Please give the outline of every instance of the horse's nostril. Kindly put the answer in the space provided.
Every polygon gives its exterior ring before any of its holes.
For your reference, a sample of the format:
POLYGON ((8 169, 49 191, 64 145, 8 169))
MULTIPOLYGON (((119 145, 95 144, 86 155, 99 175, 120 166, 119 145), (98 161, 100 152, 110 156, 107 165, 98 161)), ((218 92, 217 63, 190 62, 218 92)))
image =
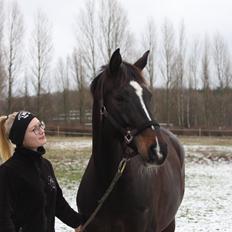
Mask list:
POLYGON ((149 150, 149 160, 151 161, 155 161, 156 159, 157 154, 157 150, 155 145, 152 145, 149 150))
POLYGON ((148 157, 150 162, 155 162, 159 164, 159 163, 163 163, 162 162, 164 158, 164 157, 157 149, 156 145, 151 145, 150 150, 149 148, 149 152, 148 156, 150 157, 148 157))

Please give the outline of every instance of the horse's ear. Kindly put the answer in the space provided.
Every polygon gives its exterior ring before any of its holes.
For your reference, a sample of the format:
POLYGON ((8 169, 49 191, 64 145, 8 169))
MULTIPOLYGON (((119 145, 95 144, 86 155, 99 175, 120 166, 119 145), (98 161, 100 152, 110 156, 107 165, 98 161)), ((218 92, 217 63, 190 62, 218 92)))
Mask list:
POLYGON ((142 57, 135 62, 134 65, 141 70, 143 70, 147 63, 148 56, 149 52, 149 50, 145 52, 142 57))
POLYGON ((120 53, 120 49, 119 48, 115 50, 111 57, 109 65, 110 70, 111 74, 114 74, 119 68, 122 62, 122 58, 120 53))

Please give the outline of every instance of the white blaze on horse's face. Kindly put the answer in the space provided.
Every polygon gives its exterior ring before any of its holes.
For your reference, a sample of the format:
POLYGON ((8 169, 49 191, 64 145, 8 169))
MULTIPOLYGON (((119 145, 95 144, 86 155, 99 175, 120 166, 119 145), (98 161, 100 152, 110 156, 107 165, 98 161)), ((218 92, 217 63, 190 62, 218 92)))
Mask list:
MULTIPOLYGON (((149 121, 152 121, 151 116, 150 116, 145 104, 143 100, 143 89, 139 84, 138 82, 134 81, 130 81, 130 85, 135 89, 135 92, 138 97, 142 107, 149 121)), ((157 137, 155 137, 156 142, 157 156, 159 160, 164 158, 163 157, 163 156, 160 150, 160 147, 159 142, 157 137)), ((155 130, 154 126, 151 126, 151 129, 155 130)))
MULTIPOLYGON (((137 95, 139 99, 143 109, 149 121, 151 121, 152 120, 149 114, 145 104, 143 100, 143 91, 142 87, 137 83, 139 82, 134 81, 130 81, 130 85, 135 89, 136 95, 137 95)), ((153 129, 154 129, 153 125, 152 128, 153 129)))

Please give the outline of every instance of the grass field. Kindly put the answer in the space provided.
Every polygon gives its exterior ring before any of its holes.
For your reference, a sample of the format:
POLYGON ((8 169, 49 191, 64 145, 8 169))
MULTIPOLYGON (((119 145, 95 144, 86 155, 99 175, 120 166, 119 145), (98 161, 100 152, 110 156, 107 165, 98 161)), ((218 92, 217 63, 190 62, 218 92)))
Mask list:
MULTIPOLYGON (((70 180, 68 181, 79 179, 82 175, 85 167, 91 154, 91 143, 92 145, 91 137, 55 137, 51 136, 47 138, 46 148, 47 152, 46 157, 52 161, 57 177, 63 180, 70 180)), ((199 163, 211 161, 227 161, 232 159, 232 137, 178 137, 184 146, 186 154, 186 162, 192 162, 199 163)))
MULTIPOLYGON (((232 137, 182 137, 178 137, 184 146, 186 157, 186 181, 185 196, 177 215, 177 225, 176 232, 194 232, 198 231, 207 232, 216 231, 231 232, 232 224, 232 217, 231 213, 232 203, 232 195, 231 191, 232 187, 231 177, 232 149, 232 137)), ((91 152, 91 137, 48 137, 48 142, 46 146, 47 152, 46 157, 52 161, 58 180, 64 192, 65 197, 74 209, 76 208, 75 199, 80 179, 88 162, 91 152)), ((56 219, 56 232, 69 232, 74 231, 56 219)))

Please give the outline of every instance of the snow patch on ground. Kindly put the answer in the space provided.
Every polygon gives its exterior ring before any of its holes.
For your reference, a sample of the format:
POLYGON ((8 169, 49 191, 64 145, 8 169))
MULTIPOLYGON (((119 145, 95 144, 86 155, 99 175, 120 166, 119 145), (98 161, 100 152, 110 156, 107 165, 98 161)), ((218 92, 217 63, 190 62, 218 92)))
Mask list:
POLYGON ((202 164, 186 163, 186 186, 184 199, 177 215, 177 231, 180 232, 190 231, 189 232, 201 231, 208 232, 206 231, 212 232, 216 231, 231 232, 232 224, 232 215, 231 211, 232 205, 232 183, 231 179, 232 173, 231 163, 217 163, 219 164, 211 163, 202 164))
POLYGON ((46 145, 47 148, 54 149, 63 149, 67 150, 80 149, 90 148, 92 145, 92 141, 90 139, 86 138, 87 139, 83 139, 80 141, 69 141, 49 142, 46 145))
POLYGON ((186 152, 191 151, 218 151, 228 152, 232 152, 232 146, 226 146, 212 145, 208 146, 210 145, 184 145, 185 150, 186 152))
MULTIPOLYGON (((231 179, 232 175, 232 146, 217 146, 195 145, 186 145, 184 146, 186 153, 186 185, 184 198, 176 217, 176 232, 218 232, 216 231, 228 232, 232 232, 232 183, 231 179), (230 157, 225 159, 223 159, 219 157, 230 157)), ((76 210, 76 195, 79 182, 74 183, 67 183, 69 182, 60 183, 65 197, 72 207, 76 210)), ((51 145, 57 147, 58 144, 63 149, 68 149, 69 146, 75 146, 78 150, 82 145, 84 149, 91 146, 90 140, 80 142, 68 142, 53 144, 51 145)), ((56 232, 71 232, 75 231, 65 225, 56 218, 56 232)), ((86 165, 87 160, 83 163, 86 165)))

